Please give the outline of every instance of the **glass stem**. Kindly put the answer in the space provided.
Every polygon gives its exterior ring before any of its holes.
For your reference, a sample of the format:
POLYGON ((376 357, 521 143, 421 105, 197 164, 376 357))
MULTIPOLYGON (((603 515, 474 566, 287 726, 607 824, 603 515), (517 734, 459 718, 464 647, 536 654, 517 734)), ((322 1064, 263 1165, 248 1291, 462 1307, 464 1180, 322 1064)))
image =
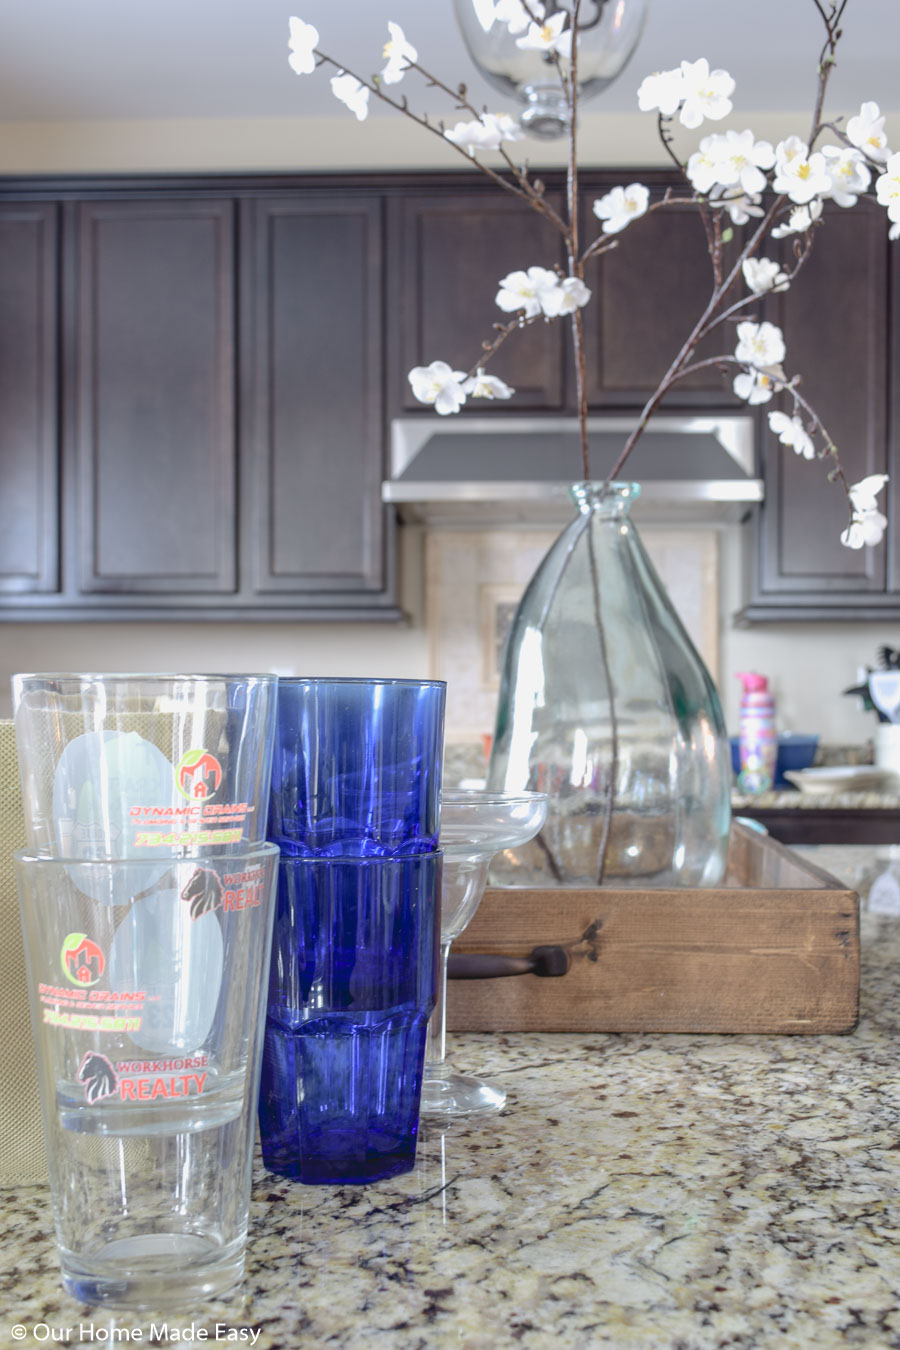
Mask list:
POLYGON ((428 1024, 425 1059, 426 1068, 430 1076, 441 1076, 446 1070, 445 1058, 446 1054, 446 1006, 447 968, 451 942, 442 940, 440 947, 440 953, 438 971, 438 984, 435 1007, 428 1024))

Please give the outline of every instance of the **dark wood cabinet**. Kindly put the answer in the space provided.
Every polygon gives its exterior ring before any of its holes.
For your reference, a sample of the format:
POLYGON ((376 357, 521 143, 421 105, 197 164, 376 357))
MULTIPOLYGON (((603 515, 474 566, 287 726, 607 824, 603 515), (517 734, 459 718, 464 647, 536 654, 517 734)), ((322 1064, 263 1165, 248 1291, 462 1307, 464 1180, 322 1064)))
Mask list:
POLYGON ((80 203, 76 209, 75 343, 71 387, 72 463, 77 499, 73 567, 78 596, 127 596, 132 603, 177 594, 233 595, 236 591, 235 514, 234 204, 230 200, 170 201, 108 201, 80 203))
MULTIPOLYGON (((897 445, 896 431, 888 436, 889 387, 888 228, 883 209, 861 203, 855 209, 827 208, 827 219, 818 231, 811 255, 788 292, 767 300, 767 315, 784 329, 787 374, 801 373, 800 390, 816 410, 836 444, 850 484, 874 473, 891 473, 897 445)), ((744 621, 837 619, 873 620, 900 615, 900 589, 887 570, 896 545, 888 539, 875 549, 848 550, 839 540, 848 522, 847 500, 840 486, 827 481, 827 464, 806 461, 770 433, 764 413, 771 407, 791 412, 790 399, 784 395, 764 407, 761 423, 765 499, 757 523, 750 601, 741 614, 744 621)))
MULTIPOLYGON (((550 222, 490 182, 465 190, 451 182, 426 193, 404 193, 389 200, 391 244, 390 261, 391 320, 389 382, 392 415, 423 409, 413 395, 406 376, 413 367, 444 359, 454 369, 466 371, 476 365, 482 343, 495 337, 494 325, 513 318, 494 304, 499 281, 511 272, 537 265, 549 268, 565 260, 559 234, 550 222)), ((515 388, 515 410, 563 411, 568 332, 564 325, 539 322, 512 336, 491 362, 490 370, 515 388)), ((480 413, 499 407, 508 412, 512 404, 482 401, 477 405, 480 413)), ((561 198, 550 192, 547 199, 559 210, 561 198)))
POLYGON ((383 251, 382 206, 378 198, 298 195, 245 202, 253 256, 249 267, 247 343, 245 365, 250 413, 243 464, 244 490, 250 512, 245 538, 246 570, 254 596, 271 602, 326 608, 347 597, 355 604, 384 590, 385 530, 379 489, 384 475, 382 368, 383 293, 381 260, 383 251))
MULTIPOLYGON (((712 288, 712 273, 703 225, 695 209, 675 206, 648 215, 615 237, 615 247, 587 264, 586 281, 594 293, 584 313, 588 403, 593 408, 640 408, 657 386, 702 313, 712 288)), ((732 393, 730 381, 715 367, 693 373, 677 384, 665 400, 665 408, 722 407, 739 403, 732 393)), ((586 243, 601 234, 601 224, 592 213, 592 201, 609 190, 614 182, 588 176, 585 181, 584 209, 580 234, 586 243)), ((651 198, 656 202, 675 181, 662 175, 641 175, 651 187, 651 198)), ((698 347, 696 360, 722 353, 722 337, 714 334, 698 347)), ((725 264, 738 253, 740 229, 725 247, 725 264)))
POLYGON ((392 521, 379 496, 385 471, 383 202, 378 192, 340 194, 329 182, 190 179, 47 182, 26 201, 22 184, 7 183, 0 195, 0 618, 399 619, 392 554, 392 521))
MULTIPOLYGON (((381 503, 391 419, 435 417, 411 395, 408 370, 439 358, 467 370, 505 315, 493 303, 499 281, 507 272, 563 261, 559 236, 549 222, 476 173, 4 179, 0 187, 0 619, 79 618, 396 619, 394 514, 381 503)), ((757 411, 766 500, 747 527, 754 544, 743 622, 900 618, 900 470, 900 245, 889 245, 883 208, 862 204, 847 212, 831 206, 808 263, 787 295, 766 298, 764 312, 786 332, 787 365, 836 437, 850 481, 887 471, 890 534, 879 549, 852 552, 839 545, 847 507, 821 466, 800 459, 768 433, 765 404, 757 411)), ((693 211, 675 209, 639 220, 588 273, 594 300, 584 313, 589 405, 593 412, 636 414, 689 331, 711 281, 703 231, 693 211)), ((517 389, 513 402, 473 402, 461 415, 575 416, 575 394, 569 325, 537 323, 511 337, 490 368, 517 389)), ((729 377, 710 367, 673 390, 666 407, 717 411, 736 406, 729 377)), ((601 230, 590 204, 613 187, 640 177, 658 198, 673 175, 610 170, 584 173, 582 240, 601 230)), ((559 173, 546 176, 548 201, 561 204, 565 185, 559 173)), ((699 355, 727 350, 716 340, 699 355)))
POLYGON ((55 592, 59 583, 59 504, 58 359, 59 327, 58 280, 58 207, 53 202, 0 203, 0 470, 0 603, 12 596, 27 604, 34 595, 55 592))

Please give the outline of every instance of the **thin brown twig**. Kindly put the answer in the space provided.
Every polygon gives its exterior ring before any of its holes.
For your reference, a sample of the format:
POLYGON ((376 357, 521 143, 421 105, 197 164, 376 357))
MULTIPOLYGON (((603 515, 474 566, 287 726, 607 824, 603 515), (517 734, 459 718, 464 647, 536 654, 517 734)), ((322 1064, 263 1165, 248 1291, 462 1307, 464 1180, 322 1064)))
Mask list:
MULTIPOLYGON (((465 149, 446 137, 443 130, 426 116, 415 113, 405 99, 397 100, 385 93, 378 81, 366 79, 319 49, 314 49, 320 63, 326 63, 341 72, 349 75, 383 102, 441 139, 444 144, 451 146, 471 164, 507 192, 526 202, 550 220, 559 231, 565 235, 566 227, 565 222, 540 193, 536 191, 527 178, 517 167, 502 148, 500 152, 513 172, 517 181, 511 182, 465 149)), ((466 108, 475 112, 475 117, 481 121, 481 114, 465 103, 466 108)), ((432 81, 455 96, 448 87, 437 81, 432 81)), ((416 64, 415 68, 432 80, 431 76, 416 64)))

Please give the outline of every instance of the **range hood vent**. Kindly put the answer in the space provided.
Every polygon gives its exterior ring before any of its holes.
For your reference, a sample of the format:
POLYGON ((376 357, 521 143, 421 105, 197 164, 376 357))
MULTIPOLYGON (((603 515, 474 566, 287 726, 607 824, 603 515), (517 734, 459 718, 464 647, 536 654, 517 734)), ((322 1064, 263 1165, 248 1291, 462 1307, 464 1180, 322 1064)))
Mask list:
MULTIPOLYGON (((583 477, 577 423, 571 418, 465 416, 451 420, 424 417, 399 419, 392 425, 391 478, 382 485, 383 501, 396 505, 402 520, 436 526, 554 525, 572 518, 569 486, 583 477)), ((640 519, 671 523, 714 522, 743 519, 750 505, 762 501, 764 484, 754 476, 754 418, 740 415, 696 416, 685 414, 654 418, 630 456, 624 478, 642 485, 633 513, 640 519)), ((625 417, 589 418, 593 479, 602 480, 610 470, 635 422, 625 417)))

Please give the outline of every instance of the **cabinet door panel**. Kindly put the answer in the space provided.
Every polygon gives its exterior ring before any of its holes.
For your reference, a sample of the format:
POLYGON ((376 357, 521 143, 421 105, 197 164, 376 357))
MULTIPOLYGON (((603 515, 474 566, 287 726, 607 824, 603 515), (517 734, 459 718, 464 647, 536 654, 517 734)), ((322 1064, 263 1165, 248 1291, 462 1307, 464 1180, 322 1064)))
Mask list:
MULTIPOLYGON (((849 483, 885 470, 887 390, 887 237, 883 211, 859 206, 851 212, 832 209, 816 236, 811 256, 776 310, 785 335, 787 374, 801 374, 800 390, 816 410, 837 445, 849 483)), ((833 596, 885 590, 885 548, 850 550, 840 544, 840 535, 849 520, 846 498, 840 487, 827 481, 827 465, 802 459, 767 431, 764 439, 766 494, 762 518, 760 583, 764 593, 833 596)), ((771 404, 789 410, 790 400, 783 396, 771 404)))
POLYGON ((0 593, 47 593, 58 589, 58 477, 57 356, 58 324, 57 207, 51 203, 0 205, 0 483, 0 593))
POLYGON ((384 475, 382 394, 381 203, 377 200, 301 195, 287 199, 260 200, 255 205, 255 352, 257 367, 252 494, 257 503, 252 555, 253 587, 257 594, 301 593, 305 604, 331 605, 336 594, 384 590, 382 479, 384 475))
MULTIPOLYGON (((500 280, 509 273, 536 265, 550 268, 564 259, 559 235, 550 223, 527 205, 505 195, 500 189, 489 188, 483 193, 461 193, 407 196, 396 203, 391 314, 397 326, 391 373, 391 404, 393 409, 423 410, 408 386, 409 369, 441 358, 460 371, 475 366, 483 342, 494 338, 494 325, 512 318, 493 303, 500 280)), ((491 362, 490 371, 516 388, 513 404, 478 400, 473 406, 479 413, 524 408, 561 409, 564 396, 564 366, 568 324, 538 322, 524 331, 513 334, 491 362)), ((548 198, 559 209, 558 198, 548 198)))
MULTIPOLYGON (((617 239, 616 248, 587 264, 586 281, 595 294, 584 312, 588 399, 594 406, 641 404, 654 390, 686 340, 712 292, 713 274, 702 223, 696 211, 674 206, 635 221, 617 239)), ((727 405, 735 402, 730 382, 714 366, 694 373, 674 387, 665 406, 727 405)), ((694 359, 704 359, 733 350, 729 329, 715 333, 698 346, 694 359)), ((587 244, 600 232, 600 223, 590 213, 588 204, 582 233, 587 244)), ((738 251, 738 233, 724 248, 725 269, 738 251)))
POLYGON ((236 584, 234 510, 235 441, 233 204, 225 200, 84 202, 79 212, 78 375, 79 590, 89 593, 141 594, 233 592, 236 584))

